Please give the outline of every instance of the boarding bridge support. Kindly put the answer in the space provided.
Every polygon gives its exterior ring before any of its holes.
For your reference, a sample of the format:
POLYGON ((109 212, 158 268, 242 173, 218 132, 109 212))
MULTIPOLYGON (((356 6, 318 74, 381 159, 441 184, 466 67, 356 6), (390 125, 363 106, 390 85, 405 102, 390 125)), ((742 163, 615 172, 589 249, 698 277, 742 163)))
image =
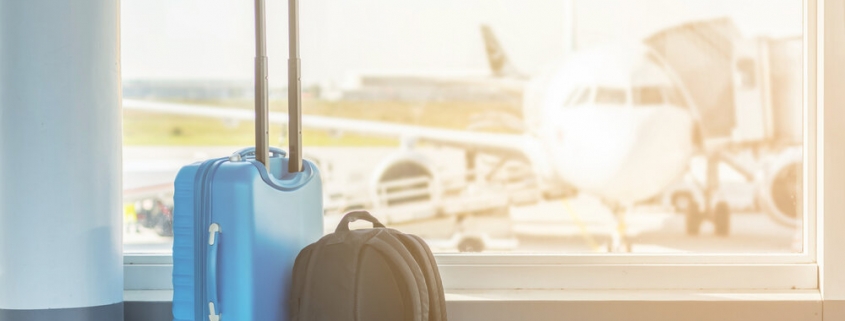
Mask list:
POLYGON ((37 0, 0 0, 0 320, 31 321, 51 320, 74 321, 123 320, 123 274, 121 214, 121 115, 119 29, 119 0, 89 0, 67 1, 37 0))

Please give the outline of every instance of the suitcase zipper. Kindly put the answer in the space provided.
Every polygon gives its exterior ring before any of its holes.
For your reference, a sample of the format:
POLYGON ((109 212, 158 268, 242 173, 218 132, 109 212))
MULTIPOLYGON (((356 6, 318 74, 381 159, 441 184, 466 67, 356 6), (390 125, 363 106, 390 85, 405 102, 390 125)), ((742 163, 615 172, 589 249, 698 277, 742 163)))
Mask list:
MULTIPOLYGON (((206 178, 207 182, 204 185, 204 192, 203 199, 205 203, 204 213, 208 214, 202 217, 203 221, 199 227, 204 233, 209 231, 205 228, 211 224, 213 211, 212 203, 213 185, 214 182, 213 177, 220 165, 228 159, 228 157, 218 159, 211 167, 210 167, 206 178)), ((207 289, 208 285, 205 281, 208 273, 207 258, 207 254, 205 250, 201 250, 200 252, 202 256, 202 274, 201 278, 203 286, 201 287, 202 295, 202 302, 201 306, 206 306, 206 303, 209 303, 208 293, 207 289)), ((202 313, 199 320, 202 320, 207 315, 210 321, 219 321, 220 318, 219 305, 215 311, 211 311, 212 305, 208 305, 210 310, 208 314, 202 313)), ((206 243, 201 241, 203 241, 206 235, 201 234, 200 240, 201 244, 206 243)), ((199 248, 205 249, 205 245, 199 248)))
POLYGON ((200 262, 204 262, 199 249, 201 244, 198 240, 202 235, 201 225, 203 213, 203 205, 204 187, 209 167, 217 160, 213 159, 202 163, 198 169, 195 177, 194 188, 194 212, 192 216, 194 221, 193 224, 194 229, 193 242, 194 270, 194 301, 194 305, 195 315, 193 319, 196 320, 203 314, 203 308, 197 301, 202 299, 202 283, 198 280, 203 280, 202 275, 202 266, 200 262))
POLYGON ((223 161, 228 158, 217 158, 202 163, 199 169, 195 182, 195 201, 194 226, 195 230, 194 239, 195 289, 195 320, 204 320, 206 315, 204 310, 206 301, 205 280, 206 264, 205 249, 207 237, 207 227, 210 222, 211 208, 210 203, 211 187, 207 185, 211 182, 210 178, 223 161))

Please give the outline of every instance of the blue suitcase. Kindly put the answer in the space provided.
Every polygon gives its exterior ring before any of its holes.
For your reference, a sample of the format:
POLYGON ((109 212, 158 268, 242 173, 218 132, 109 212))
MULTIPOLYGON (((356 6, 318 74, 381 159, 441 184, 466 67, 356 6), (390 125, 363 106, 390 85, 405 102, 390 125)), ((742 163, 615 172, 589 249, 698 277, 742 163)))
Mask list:
POLYGON ((301 249, 320 238, 323 232, 321 183, 318 171, 311 162, 303 162, 304 172, 290 174, 285 171, 288 160, 280 150, 275 150, 270 160, 270 175, 263 165, 243 151, 230 158, 214 159, 184 167, 177 176, 175 186, 173 265, 173 315, 175 320, 205 321, 210 316, 225 315, 227 320, 286 320, 288 295, 291 282, 290 277, 295 258, 301 249))
MULTIPOLYGON (((256 0, 256 37, 256 147, 237 151, 232 156, 208 160, 183 167, 176 177, 174 199, 173 290, 173 320, 185 321, 250 320, 287 320, 292 268, 297 255, 305 246, 318 240, 323 235, 322 185, 316 165, 301 158, 300 103, 297 50, 290 60, 297 68, 291 68, 289 99, 290 156, 280 149, 268 147, 266 54, 264 43, 264 0, 256 0)), ((291 46, 295 49, 297 42, 295 25, 291 32, 291 46)), ((296 0, 291 0, 291 20, 296 18, 296 0)))

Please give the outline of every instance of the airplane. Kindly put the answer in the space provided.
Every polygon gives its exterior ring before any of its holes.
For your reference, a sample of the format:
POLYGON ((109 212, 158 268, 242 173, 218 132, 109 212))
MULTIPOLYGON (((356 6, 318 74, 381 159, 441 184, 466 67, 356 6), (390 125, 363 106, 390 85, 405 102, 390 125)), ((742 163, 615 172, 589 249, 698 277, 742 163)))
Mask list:
MULTIPOLYGON (((689 95, 665 62, 643 43, 629 43, 601 47, 576 53, 565 62, 527 81, 523 107, 525 131, 519 134, 509 134, 456 130, 310 115, 302 115, 302 125, 307 128, 401 138, 404 146, 412 146, 416 141, 466 150, 468 170, 472 170, 478 153, 498 156, 507 160, 523 160, 532 166, 538 176, 548 185, 573 187, 579 191, 597 196, 616 213, 617 225, 612 231, 612 241, 608 249, 614 251, 631 251, 631 246, 625 228, 625 212, 637 203, 655 196, 684 173, 697 146, 695 130, 696 115, 689 95)), ((124 99, 124 109, 160 113, 211 117, 227 120, 250 121, 254 119, 252 111, 211 106, 124 99)), ((516 73, 503 49, 488 27, 482 27, 488 55, 495 74, 503 76, 516 73)), ((409 147, 397 151, 393 166, 416 166, 427 172, 429 163, 409 147)), ((278 124, 286 124, 286 113, 270 112, 269 121, 278 124)), ((379 177, 389 173, 392 166, 386 166, 379 177)))
POLYGON ((432 90, 441 90, 447 88, 451 88, 457 91, 469 92, 480 89, 497 93, 498 99, 518 101, 523 91, 528 76, 522 73, 514 66, 501 49, 501 45, 489 25, 481 25, 481 32, 490 73, 471 71, 463 71, 435 72, 427 70, 349 71, 342 87, 347 91, 356 91, 368 86, 375 87, 389 87, 394 90, 398 87, 426 88, 432 90))

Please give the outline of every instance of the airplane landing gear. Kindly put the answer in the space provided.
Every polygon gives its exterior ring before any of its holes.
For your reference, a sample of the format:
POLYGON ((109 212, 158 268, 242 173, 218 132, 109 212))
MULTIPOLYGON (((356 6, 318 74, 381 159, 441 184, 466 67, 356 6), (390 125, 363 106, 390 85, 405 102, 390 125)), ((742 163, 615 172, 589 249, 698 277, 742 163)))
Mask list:
POLYGON ((607 252, 612 253, 631 253, 632 251, 632 244, 625 239, 618 243, 614 241, 615 242, 609 243, 607 245, 607 252))
POLYGON ((715 154, 707 157, 707 182, 704 194, 705 201, 706 203, 703 210, 691 196, 686 193, 678 196, 688 195, 683 201, 677 203, 688 203, 687 208, 676 208, 679 210, 685 210, 686 228, 687 235, 698 235, 701 224, 704 220, 711 220, 714 224, 714 231, 717 236, 727 236, 730 231, 730 209, 727 203, 716 196, 719 185, 718 179, 719 177, 718 169, 719 161, 719 156, 715 154))
POLYGON ((615 253, 628 253, 632 252, 632 244, 627 234, 627 226, 625 216, 628 207, 626 208, 616 208, 614 212, 616 219, 617 226, 611 235, 611 242, 607 246, 608 252, 615 253))
POLYGON ((712 221, 714 225, 714 234, 720 236, 728 236, 730 229, 730 210, 728 204, 723 201, 719 201, 710 210, 701 211, 698 205, 694 204, 686 209, 685 213, 686 233, 689 235, 698 235, 699 233, 701 224, 706 220, 712 221))
POLYGON ((482 239, 478 237, 467 237, 461 240, 457 246, 458 251, 462 253, 471 252, 482 252, 484 249, 484 243, 482 239))
POLYGON ((694 196, 689 192, 683 191, 676 194, 672 196, 671 204, 678 213, 683 214, 687 214, 690 208, 697 205, 694 196))
POLYGON ((692 202, 691 206, 686 207, 684 214, 685 214, 685 219, 686 233, 689 235, 698 235, 702 221, 703 221, 705 216, 699 209, 698 205, 692 202))
POLYGON ((719 236, 726 236, 729 234, 730 226, 730 211, 729 207, 727 203, 722 201, 716 204, 713 210, 713 220, 715 227, 715 234, 719 236))

